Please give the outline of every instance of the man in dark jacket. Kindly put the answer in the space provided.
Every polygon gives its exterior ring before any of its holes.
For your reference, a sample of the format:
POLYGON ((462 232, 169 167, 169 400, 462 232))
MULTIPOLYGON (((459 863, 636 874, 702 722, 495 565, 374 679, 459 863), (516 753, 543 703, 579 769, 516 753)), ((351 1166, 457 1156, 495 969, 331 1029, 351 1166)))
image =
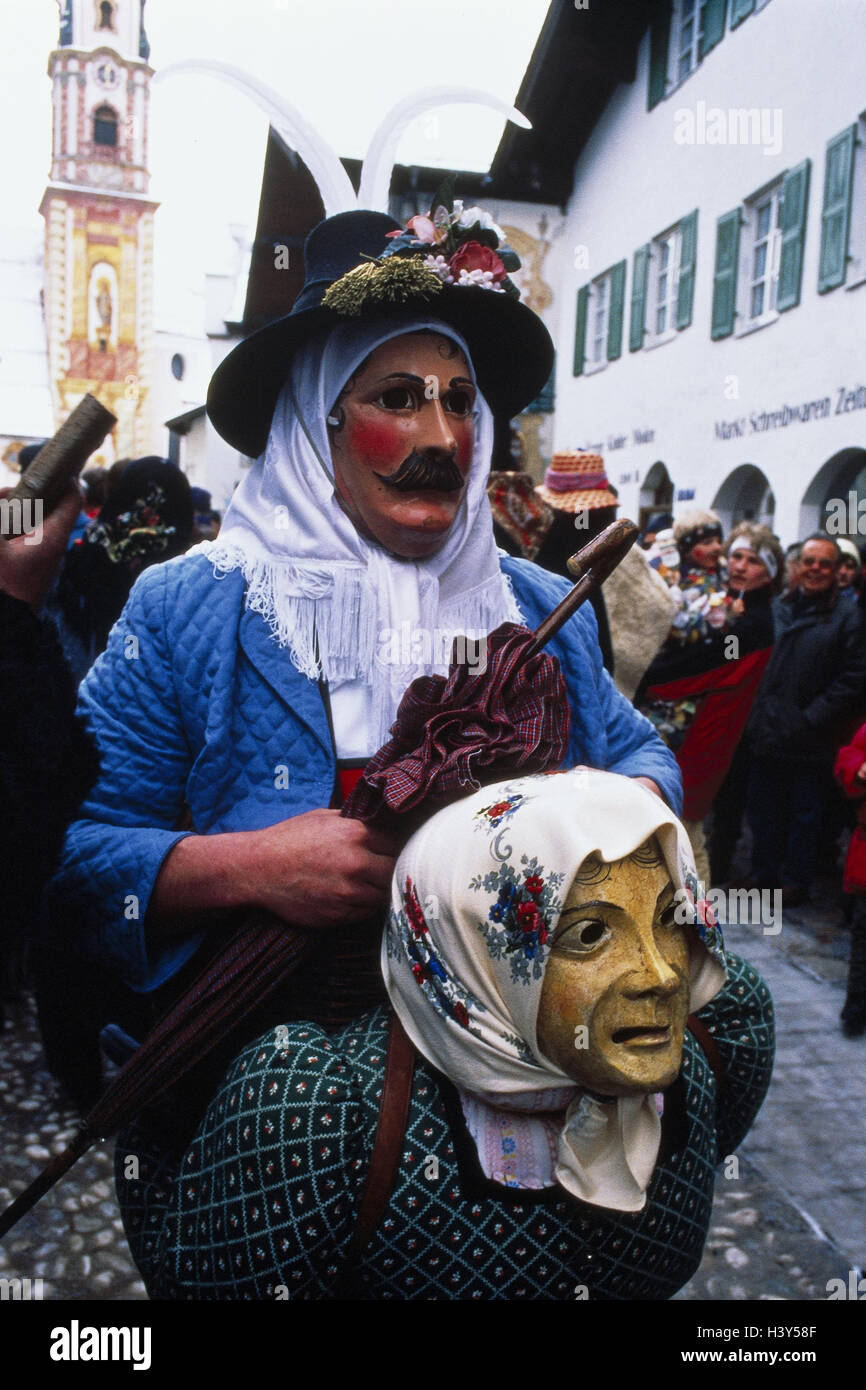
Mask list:
POLYGON ((789 906, 806 900, 813 875, 817 839, 841 718, 861 706, 866 675, 866 636, 862 615, 849 604, 839 602, 836 579, 839 551, 833 538, 818 532, 803 542, 800 578, 796 588, 775 602, 776 644, 752 712, 746 735, 753 760, 748 792, 748 814, 753 834, 752 878, 758 886, 782 888, 783 902, 789 906))
POLYGON ((60 564, 82 503, 79 489, 73 485, 45 522, 37 544, 35 532, 0 540, 0 841, 3 847, 3 892, 0 904, 0 1020, 2 1024, 4 999, 14 997, 21 982, 24 945, 37 912, 42 891, 58 860, 65 829, 98 772, 95 749, 74 713, 75 689, 52 624, 41 615, 41 608, 60 564))

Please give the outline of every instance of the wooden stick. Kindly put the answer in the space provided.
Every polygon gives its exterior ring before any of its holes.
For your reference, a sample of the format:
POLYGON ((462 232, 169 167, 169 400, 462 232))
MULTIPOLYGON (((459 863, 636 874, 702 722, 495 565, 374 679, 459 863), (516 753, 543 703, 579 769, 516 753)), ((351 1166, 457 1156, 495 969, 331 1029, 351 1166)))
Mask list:
POLYGON ((41 501, 47 515, 64 494, 69 482, 78 475, 88 458, 103 442, 107 434, 116 422, 116 417, 88 392, 81 400, 52 438, 44 445, 8 496, 7 501, 31 499, 41 501))
POLYGON ((97 1136, 82 1127, 74 1137, 70 1145, 58 1155, 54 1156, 34 1180, 0 1215, 0 1240, 36 1204, 97 1140, 97 1136))
POLYGON ((579 580, 556 608, 537 628, 533 641, 526 650, 525 657, 531 657, 541 650, 593 591, 598 588, 617 566, 634 543, 639 533, 636 524, 624 518, 613 523, 568 560, 568 569, 579 580))

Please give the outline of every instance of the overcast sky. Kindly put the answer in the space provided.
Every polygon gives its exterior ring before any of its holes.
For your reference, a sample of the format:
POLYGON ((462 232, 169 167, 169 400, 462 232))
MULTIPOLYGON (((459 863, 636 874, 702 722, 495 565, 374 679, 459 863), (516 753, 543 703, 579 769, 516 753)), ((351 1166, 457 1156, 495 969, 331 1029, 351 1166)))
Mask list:
MULTIPOLYGON (((512 6, 489 0, 347 0, 148 0, 145 16, 154 69, 187 58, 214 58, 241 66, 285 95, 342 155, 362 156, 377 125, 394 101, 423 86, 440 84, 477 86, 513 101, 550 1, 526 0, 512 6)), ((151 193, 162 205, 157 217, 157 290, 162 306, 197 270, 222 268, 227 256, 226 224, 232 221, 254 227, 267 123, 241 95, 207 77, 168 77, 153 86, 151 106, 151 193)), ((51 126, 47 56, 58 41, 56 0, 0 0, 0 238, 9 226, 42 226, 37 212, 49 169, 51 126)), ((487 169, 503 129, 502 119, 482 108, 461 106, 422 119, 407 130, 398 152, 399 161, 474 169, 487 169)))

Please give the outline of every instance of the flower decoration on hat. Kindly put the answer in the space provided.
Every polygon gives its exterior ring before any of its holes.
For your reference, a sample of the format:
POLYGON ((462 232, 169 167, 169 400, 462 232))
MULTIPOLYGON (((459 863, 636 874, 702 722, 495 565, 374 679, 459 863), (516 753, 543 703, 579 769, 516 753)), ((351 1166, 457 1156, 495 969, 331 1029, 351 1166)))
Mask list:
POLYGON ((519 292, 508 273, 519 269, 521 262, 515 251, 506 244, 504 232, 480 206, 464 207, 463 201, 453 199, 453 183, 449 176, 435 193, 428 213, 410 216, 405 226, 387 234, 391 244, 380 257, 366 261, 337 280, 324 295, 323 304, 346 316, 359 316, 370 304, 392 304, 416 299, 429 300, 438 293, 443 285, 478 288, 519 298, 519 292))

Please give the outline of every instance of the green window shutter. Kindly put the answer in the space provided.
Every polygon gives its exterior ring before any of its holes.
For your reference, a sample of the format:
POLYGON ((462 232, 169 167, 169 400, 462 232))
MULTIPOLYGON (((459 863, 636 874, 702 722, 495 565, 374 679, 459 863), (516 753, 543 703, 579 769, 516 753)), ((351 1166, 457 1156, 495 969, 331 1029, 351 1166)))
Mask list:
POLYGON ((856 123, 829 141, 826 148, 818 290, 823 293, 844 283, 846 277, 854 159, 857 129, 856 123))
POLYGON ((651 248, 650 244, 646 244, 634 252, 630 317, 629 350, 634 351, 641 349, 646 329, 646 305, 649 267, 651 248))
POLYGON ((679 330, 689 326, 692 320, 694 292, 698 212, 696 210, 681 220, 681 243, 680 266, 676 311, 676 328, 679 330))
POLYGON ((808 159, 786 174, 782 187, 781 232, 781 245, 776 307, 780 311, 784 311, 800 303, 802 268, 810 169, 810 163, 808 159))
POLYGON ((740 228, 740 207, 718 219, 711 324, 711 339, 718 339, 728 336, 733 332, 736 309, 736 293, 740 228))
POLYGON ((621 355, 623 331, 625 277, 626 273, 626 261, 622 260, 610 269, 610 299, 607 342, 607 360, 615 360, 621 355))
POLYGON ((755 5, 755 0, 732 0, 731 7, 730 27, 732 29, 738 26, 749 14, 753 12, 755 5))
POLYGON ((706 0, 704 12, 703 27, 699 47, 699 55, 701 59, 721 40, 724 34, 727 0, 706 0))
POLYGON ((588 284, 578 291, 574 355, 573 375, 577 376, 583 373, 585 362, 585 346, 589 292, 588 284))
POLYGON ((648 110, 652 109, 666 96, 672 7, 672 0, 666 0, 653 19, 650 34, 650 49, 648 99, 648 110))

